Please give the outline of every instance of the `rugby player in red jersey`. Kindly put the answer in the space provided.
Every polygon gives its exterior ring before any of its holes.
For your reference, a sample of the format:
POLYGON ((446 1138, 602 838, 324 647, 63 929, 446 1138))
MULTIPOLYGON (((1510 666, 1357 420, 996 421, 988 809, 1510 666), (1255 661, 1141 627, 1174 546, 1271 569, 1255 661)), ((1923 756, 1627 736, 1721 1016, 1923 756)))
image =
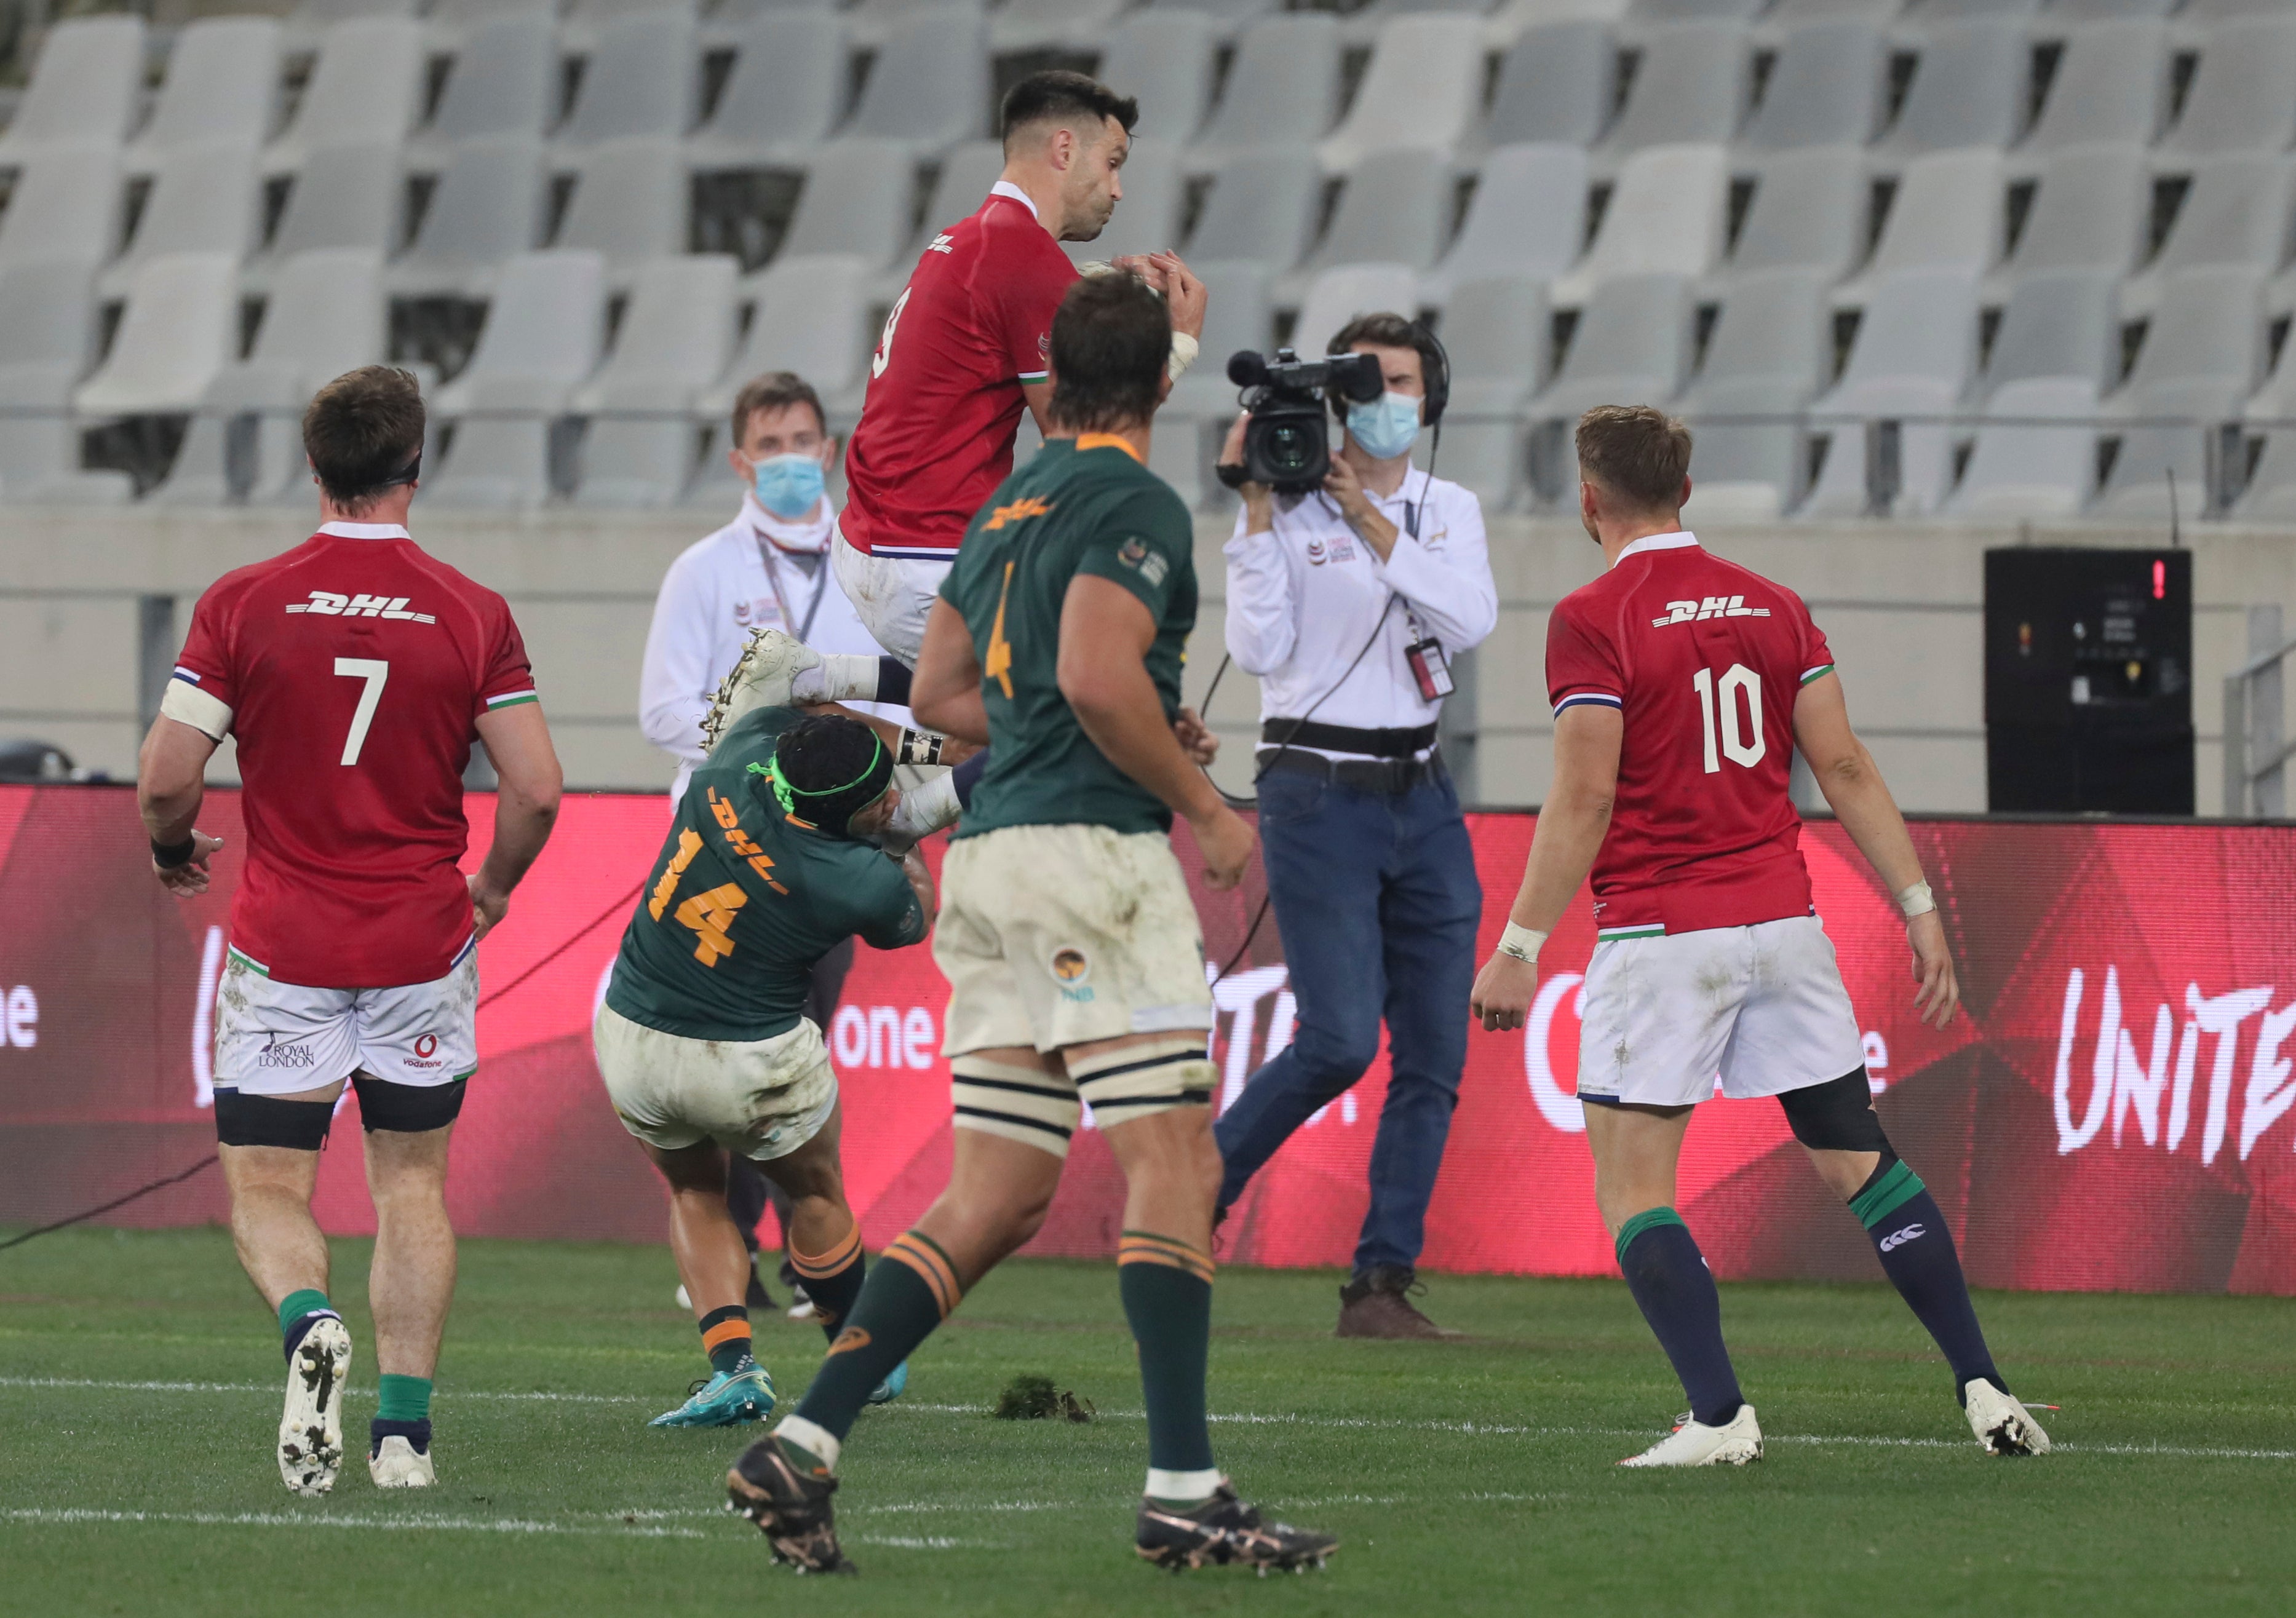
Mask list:
POLYGON ((327 1493, 341 1460, 340 1402, 352 1352, 345 1324, 327 1302, 328 1247, 308 1209, 322 1148, 346 1082, 357 1089, 377 1228, 370 1279, 381 1406, 370 1431, 369 1471, 379 1487, 431 1485, 430 1383, 455 1277, 455 1246, 442 1197, 449 1135, 476 1063, 477 944, 545 844, 557 811, 562 778, 520 633, 504 599, 419 550, 403 526, 420 471, 425 408, 407 372, 376 365, 340 376, 320 391, 303 417, 303 442, 320 491, 321 527, 285 554, 226 574, 201 598, 169 690, 142 750, 137 792, 159 880, 181 895, 204 892, 217 840, 195 829, 207 762, 226 736, 235 736, 248 845, 215 1018, 214 1107, 238 1256, 278 1319, 291 1373, 277 1452, 282 1478, 298 1494, 327 1493), (466 879, 456 868, 468 841, 462 780, 473 741, 482 740, 501 780, 493 843, 479 870, 466 879))
POLYGON ((1873 1107, 1859 1030, 1813 898, 1788 787, 1792 754, 1799 747, 1833 812, 1906 916, 1918 1012, 1942 1028, 1958 1006, 1954 960, 1915 848, 1875 763, 1852 730, 1828 644, 1793 592, 1704 551, 1681 524, 1693 443, 1682 423, 1644 406, 1590 410, 1578 427, 1582 520, 1609 564, 1604 575, 1559 602, 1549 622, 1546 674, 1555 715, 1555 775, 1503 939, 1475 982, 1471 1007, 1488 1030, 1522 1028, 1536 985, 1538 950, 1592 870, 1598 940, 1586 976, 1578 1089, 1595 1163, 1596 1200, 1631 1291, 1684 1384, 1692 1411, 1677 1429, 1625 1466, 1744 1465, 1763 1454, 1754 1407, 1744 1401, 1722 1336, 1718 1291, 1697 1244, 1674 1207, 1678 1153, 1693 1106, 1714 1094, 1776 1098, 1815 1169, 1865 1225, 1884 1271, 1946 1355, 1970 1429, 1989 1454, 2046 1454, 2048 1437, 2002 1381, 1980 1328, 1946 1219, 1917 1175, 1896 1155, 1873 1107))
MULTIPOLYGON (((1095 240, 1117 208, 1137 102, 1079 73, 1050 69, 1027 76, 1006 94, 1001 112, 1004 171, 978 211, 934 236, 890 311, 875 351, 864 409, 846 454, 848 496, 831 549, 840 584, 888 657, 816 654, 781 631, 760 632, 733 674, 728 721, 752 707, 859 700, 905 703, 932 604, 972 519, 1012 469, 1015 434, 1024 404, 1041 431, 1046 428, 1052 318, 1078 272, 1059 243, 1095 240)), ((1173 376, 1193 359, 1204 317, 1205 289, 1175 254, 1161 252, 1117 259, 1166 297, 1174 329, 1173 376)), ((910 840, 952 821, 987 760, 979 755, 955 772, 933 778, 906 796, 891 830, 910 840)), ((937 751, 906 762, 939 763, 937 751)))

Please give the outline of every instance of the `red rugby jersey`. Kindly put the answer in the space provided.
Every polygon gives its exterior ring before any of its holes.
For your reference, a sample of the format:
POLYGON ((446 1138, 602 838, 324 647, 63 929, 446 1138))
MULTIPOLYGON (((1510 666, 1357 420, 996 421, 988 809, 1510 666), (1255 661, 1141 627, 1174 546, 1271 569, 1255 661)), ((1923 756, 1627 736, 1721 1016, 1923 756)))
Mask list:
POLYGON ((1810 881, 1798 846, 1800 819, 1789 797, 1793 706, 1800 687, 1833 668, 1830 650, 1798 595, 1759 575, 1706 552, 1687 532, 1637 540, 1603 576, 1565 597, 1550 617, 1546 674, 1555 714, 1585 703, 1620 708, 1624 729, 1614 814, 1592 873, 1599 937, 1745 925, 1812 912, 1810 881))
POLYGON ((865 554, 943 560, 955 558, 970 520, 1011 470, 1015 430, 1024 403, 1021 384, 1046 380, 1053 316, 1078 273, 1028 202, 999 191, 974 214, 934 237, 891 309, 874 354, 863 412, 846 455, 848 501, 838 520, 846 541, 865 554))
POLYGON ((462 779, 481 713, 537 699, 523 642, 504 599, 422 552, 398 526, 339 523, 284 554, 225 575, 198 601, 164 712, 217 738, 235 734, 248 850, 231 917, 232 945, 281 982, 331 988, 389 987, 443 977, 473 933, 472 903, 457 865, 468 841, 462 779))

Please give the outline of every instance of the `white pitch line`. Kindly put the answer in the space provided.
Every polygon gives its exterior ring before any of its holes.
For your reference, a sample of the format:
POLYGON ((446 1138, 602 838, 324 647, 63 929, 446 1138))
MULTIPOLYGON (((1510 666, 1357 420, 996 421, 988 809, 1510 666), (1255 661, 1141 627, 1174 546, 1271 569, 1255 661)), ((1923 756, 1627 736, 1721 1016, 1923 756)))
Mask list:
POLYGON ((38 1508, 9 1509, 3 1514, 10 1521, 50 1524, 184 1524, 220 1526, 299 1527, 413 1532, 473 1532, 524 1534, 600 1534, 612 1536, 696 1540, 707 1537, 698 1530, 664 1526, 568 1523, 527 1519, 427 1516, 399 1517, 270 1512, 156 1512, 86 1508, 38 1508))
MULTIPOLYGON (((0 1377, 0 1387, 78 1389, 119 1391, 280 1394, 281 1386, 268 1384, 148 1380, 139 1381, 48 1377, 0 1377)), ((477 1400, 600 1404, 649 1404, 660 1401, 649 1396, 548 1392, 507 1392, 448 1389, 433 1395, 446 1401, 477 1400)), ((346 1390, 346 1399, 373 1398, 373 1392, 355 1387, 346 1390)))

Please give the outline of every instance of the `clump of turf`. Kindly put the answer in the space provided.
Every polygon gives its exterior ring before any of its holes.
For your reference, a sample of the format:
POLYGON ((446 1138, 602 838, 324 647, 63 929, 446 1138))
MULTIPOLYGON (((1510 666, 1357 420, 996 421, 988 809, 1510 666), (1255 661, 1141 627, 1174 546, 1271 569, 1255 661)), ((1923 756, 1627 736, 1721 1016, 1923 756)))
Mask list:
POLYGON ((1075 1422, 1089 1422, 1096 1417, 1096 1408, 1092 1401, 1067 1390, 1057 1389, 1050 1377, 1034 1374, 1016 1375, 1000 1394, 993 1414, 998 1419, 1015 1420, 1047 1419, 1058 1415, 1075 1422))

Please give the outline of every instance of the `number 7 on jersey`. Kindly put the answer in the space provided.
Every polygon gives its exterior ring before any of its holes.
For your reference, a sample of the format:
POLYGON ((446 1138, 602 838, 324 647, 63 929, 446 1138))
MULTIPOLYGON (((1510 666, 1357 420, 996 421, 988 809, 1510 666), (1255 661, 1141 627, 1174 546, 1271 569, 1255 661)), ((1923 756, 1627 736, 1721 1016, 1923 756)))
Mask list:
POLYGON ((334 660, 334 674, 340 677, 359 678, 365 682, 351 722, 340 763, 346 767, 357 764, 389 675, 389 663, 383 660, 339 658, 334 660))

